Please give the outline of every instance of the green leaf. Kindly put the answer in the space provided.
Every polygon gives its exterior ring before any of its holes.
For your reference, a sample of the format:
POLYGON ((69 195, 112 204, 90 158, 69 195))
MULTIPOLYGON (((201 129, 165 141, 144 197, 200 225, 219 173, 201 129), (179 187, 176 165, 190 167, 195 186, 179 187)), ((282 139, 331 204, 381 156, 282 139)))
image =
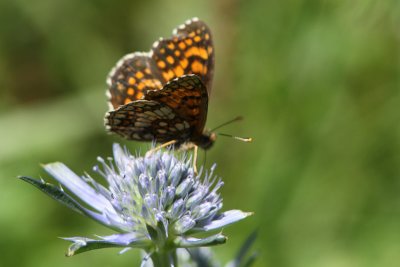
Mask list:
POLYGON ((54 199, 59 202, 71 209, 81 214, 87 214, 88 210, 83 207, 76 201, 66 193, 58 187, 42 180, 32 178, 23 176, 19 176, 18 178, 34 186, 54 199))
POLYGON ((247 258, 247 260, 240 266, 243 267, 248 267, 252 266, 255 261, 256 260, 258 256, 258 252, 254 252, 251 256, 247 258))
POLYGON ((125 246, 118 244, 112 243, 105 241, 99 240, 95 240, 84 238, 81 239, 83 240, 75 240, 73 244, 70 245, 67 252, 66 251, 66 256, 68 257, 88 251, 97 249, 108 248, 121 247, 125 247, 125 246))
POLYGON ((257 237, 257 230, 256 230, 250 234, 241 247, 238 252, 236 257, 235 261, 239 263, 243 261, 244 258, 248 252, 255 241, 255 240, 257 237))
MULTIPOLYGON (((146 249, 150 247, 152 243, 149 239, 145 237, 135 238, 127 242, 120 242, 123 240, 118 240, 118 236, 124 236, 124 234, 120 235, 114 235, 109 237, 109 240, 106 239, 102 240, 97 240, 83 237, 79 237, 63 238, 63 239, 74 243, 70 245, 66 254, 68 257, 88 251, 97 249, 110 248, 139 248, 146 249)), ((128 233, 126 235, 130 235, 133 233, 128 233)))
POLYGON ((247 258, 245 258, 249 251, 251 246, 254 244, 255 240, 257 237, 257 230, 256 230, 250 234, 240 248, 235 258, 228 266, 231 267, 248 267, 252 265, 256 259, 258 255, 257 253, 253 253, 252 255, 247 258))
POLYGON ((201 247, 218 245, 226 243, 227 237, 219 233, 218 234, 204 238, 200 239, 198 238, 188 237, 186 238, 182 237, 178 237, 174 239, 174 244, 178 249, 178 247, 185 248, 201 247))
POLYGON ((107 227, 115 230, 120 232, 120 229, 114 225, 110 224, 108 218, 107 218, 101 214, 84 207, 80 203, 75 200, 69 195, 57 186, 53 185, 42 180, 24 176, 19 176, 18 178, 34 186, 52 198, 64 205, 80 214, 85 215, 91 218, 107 227))
POLYGON ((213 255, 210 249, 208 248, 201 247, 199 248, 187 248, 187 250, 190 255, 192 261, 198 265, 195 266, 208 267, 220 267, 221 265, 215 260, 213 255))

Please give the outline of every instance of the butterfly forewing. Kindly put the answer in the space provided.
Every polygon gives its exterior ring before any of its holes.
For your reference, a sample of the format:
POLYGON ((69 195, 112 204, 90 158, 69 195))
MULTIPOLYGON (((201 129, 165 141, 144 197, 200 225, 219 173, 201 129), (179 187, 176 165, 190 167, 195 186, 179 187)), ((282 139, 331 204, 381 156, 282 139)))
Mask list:
POLYGON ((153 60, 149 57, 148 53, 135 53, 127 55, 120 60, 110 73, 108 79, 110 103, 114 109, 120 106, 135 100, 142 99, 145 93, 149 90, 157 90, 162 88, 164 82, 161 77, 159 71, 155 65, 153 60))
POLYGON ((206 24, 199 20, 194 19, 188 21, 177 28, 174 31, 173 37, 169 39, 161 39, 155 43, 154 43, 152 51, 153 52, 152 57, 160 71, 163 78, 167 81, 185 74, 195 74, 200 77, 210 94, 213 73, 214 59, 214 54, 211 33, 206 24))

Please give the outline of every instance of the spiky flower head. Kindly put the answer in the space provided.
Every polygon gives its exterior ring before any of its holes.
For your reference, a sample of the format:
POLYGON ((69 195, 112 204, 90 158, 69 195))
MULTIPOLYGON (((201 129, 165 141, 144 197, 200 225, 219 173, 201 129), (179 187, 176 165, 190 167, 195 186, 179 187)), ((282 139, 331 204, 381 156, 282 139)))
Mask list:
POLYGON ((89 217, 120 233, 95 239, 83 237, 73 237, 65 239, 72 242, 67 253, 68 256, 94 249, 109 247, 122 247, 123 251, 135 247, 142 248, 150 255, 161 251, 168 257, 168 252, 181 248, 191 248, 221 244, 226 241, 226 237, 220 233, 209 235, 200 239, 191 236, 194 234, 220 230, 227 225, 243 219, 251 214, 236 210, 221 212, 222 204, 222 199, 218 191, 224 183, 214 175, 215 164, 210 170, 201 170, 198 175, 194 172, 191 159, 185 154, 180 157, 175 156, 171 150, 158 151, 144 157, 132 155, 118 144, 114 144, 113 149, 114 157, 107 160, 98 157, 99 165, 94 167, 94 171, 104 178, 106 182, 106 187, 100 184, 87 174, 83 176, 78 176, 63 164, 58 162, 44 165, 44 169, 56 179, 64 188, 68 189, 68 193, 61 187, 54 186, 41 180, 25 177, 20 178, 34 185, 55 199, 76 211, 89 217))

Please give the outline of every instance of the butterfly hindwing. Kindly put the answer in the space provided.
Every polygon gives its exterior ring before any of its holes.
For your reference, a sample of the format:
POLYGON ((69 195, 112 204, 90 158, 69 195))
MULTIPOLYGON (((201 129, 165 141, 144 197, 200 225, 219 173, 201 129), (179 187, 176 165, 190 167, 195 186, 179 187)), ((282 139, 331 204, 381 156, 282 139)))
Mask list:
POLYGON ((122 106, 113 111, 108 112, 105 119, 106 127, 111 131, 116 133, 129 140, 149 141, 166 142, 175 139, 176 136, 180 136, 184 139, 190 135, 190 127, 189 123, 178 115, 167 105, 155 101, 143 100, 138 100, 122 106))
POLYGON ((182 76, 175 79, 166 84, 161 90, 154 91, 150 91, 146 94, 145 99, 165 104, 181 117, 188 121, 193 132, 202 133, 207 116, 208 102, 208 94, 206 88, 201 80, 197 75, 192 74, 182 76))

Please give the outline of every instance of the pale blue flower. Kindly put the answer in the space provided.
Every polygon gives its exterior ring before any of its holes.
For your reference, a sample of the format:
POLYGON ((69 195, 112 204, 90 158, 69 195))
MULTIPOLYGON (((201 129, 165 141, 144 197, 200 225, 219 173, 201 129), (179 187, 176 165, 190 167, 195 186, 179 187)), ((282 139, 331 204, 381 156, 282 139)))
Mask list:
POLYGON ((113 147, 114 158, 106 160, 99 158, 100 166, 95 166, 93 170, 105 179, 106 186, 101 185, 88 175, 78 176, 63 164, 58 162, 44 165, 44 169, 58 181, 67 190, 36 179, 25 177, 20 178, 34 185, 58 201, 66 205, 70 208, 89 217, 118 232, 114 235, 99 237, 95 239, 83 237, 64 238, 72 243, 67 253, 68 256, 94 249, 110 247, 121 247, 123 252, 131 248, 139 248, 144 249, 152 259, 154 264, 165 259, 150 256, 156 253, 160 257, 166 257, 170 262, 174 262, 174 253, 177 248, 190 248, 215 245, 225 243, 226 237, 219 232, 223 227, 243 219, 251 214, 237 210, 222 211, 222 199, 218 191, 224 183, 214 175, 215 165, 209 170, 201 170, 199 174, 194 173, 191 159, 186 156, 176 157, 171 150, 158 151, 146 157, 134 156, 117 144, 113 147), (191 235, 201 233, 215 232, 202 238, 196 238, 191 235))

